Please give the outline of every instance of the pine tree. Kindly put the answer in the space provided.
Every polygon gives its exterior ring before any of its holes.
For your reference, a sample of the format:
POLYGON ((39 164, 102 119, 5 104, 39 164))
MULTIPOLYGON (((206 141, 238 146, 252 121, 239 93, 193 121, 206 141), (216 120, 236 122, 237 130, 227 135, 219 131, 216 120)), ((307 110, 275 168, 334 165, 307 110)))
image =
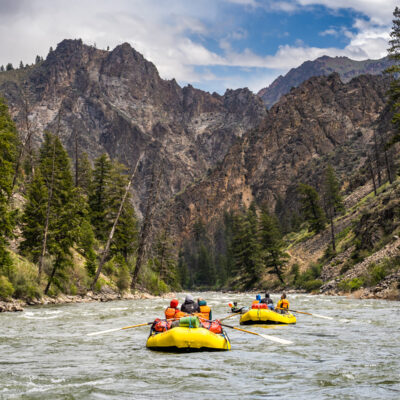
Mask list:
POLYGON ((389 58, 393 60, 394 64, 386 71, 391 74, 392 80, 390 85, 389 96, 388 100, 392 110, 393 114, 392 122, 397 126, 397 132, 389 143, 389 146, 400 141, 400 75, 399 77, 400 69, 400 8, 396 7, 393 13, 394 16, 392 30, 390 34, 391 38, 389 41, 390 46, 388 50, 389 58))
POLYGON ((176 262, 174 255, 173 244, 169 236, 168 232, 164 228, 158 235, 155 243, 154 250, 155 255, 154 262, 155 269, 159 276, 171 289, 175 290, 179 288, 179 283, 177 267, 176 262))
POLYGON ((330 222, 331 228, 331 234, 332 248, 335 253, 336 250, 335 238, 334 229, 334 217, 340 212, 344 210, 344 206, 342 197, 340 193, 340 186, 333 167, 329 164, 325 170, 324 191, 324 205, 326 212, 326 214, 330 222))
MULTIPOLYGON (((128 261, 128 257, 136 251, 138 242, 138 224, 135 211, 132 202, 131 192, 128 192, 116 227, 111 246, 111 254, 121 254, 124 258, 127 263, 128 261)), ((111 224, 114 220, 118 212, 129 178, 126 174, 126 167, 121 164, 113 163, 110 175, 111 183, 107 201, 109 209, 108 208, 107 218, 111 224)))
POLYGON ((12 189, 12 180, 17 151, 18 141, 18 137, 16 128, 9 114, 8 109, 3 99, 0 98, 0 273, 3 267, 11 265, 11 260, 6 249, 7 239, 12 233, 14 222, 13 214, 8 210, 8 204, 12 189))
POLYGON ((84 194, 89 195, 92 180, 92 176, 93 172, 92 167, 90 161, 86 152, 83 152, 79 157, 77 179, 77 185, 82 189, 84 194))
POLYGON ((93 173, 93 177, 90 189, 89 197, 90 215, 92 225, 93 225, 96 238, 102 241, 106 241, 109 230, 110 223, 107 219, 108 207, 109 207, 108 198, 112 165, 106 154, 104 154, 95 160, 93 173))
POLYGON ((276 217, 271 215, 265 210, 263 210, 260 217, 260 237, 264 261, 266 268, 272 270, 278 277, 282 284, 284 283, 283 276, 283 266, 287 263, 289 256, 284 250, 285 244, 282 239, 282 234, 279 228, 279 223, 276 217))
POLYGON ((254 208, 250 207, 246 214, 242 213, 239 213, 234 216, 233 225, 232 253, 234 262, 233 269, 234 274, 238 274, 242 275, 244 284, 247 288, 251 287, 258 281, 263 270, 262 253, 258 235, 258 225, 257 216, 254 208))
POLYGON ((10 71, 15 69, 14 68, 12 64, 13 63, 8 63, 6 66, 6 71, 10 71))
POLYGON ((325 218, 323 210, 320 205, 320 201, 319 196, 316 190, 312 187, 308 185, 300 183, 298 186, 298 192, 300 195, 301 206, 301 210, 305 218, 309 223, 309 230, 318 233, 322 231, 325 227, 325 218))
POLYGON ((28 191, 28 195, 22 219, 22 236, 24 239, 19 246, 23 254, 30 255, 34 263, 38 263, 42 250, 44 228, 46 217, 46 212, 48 201, 48 191, 39 168, 35 173, 33 180, 29 186, 28 191))
POLYGON ((45 132, 44 141, 40 150, 39 163, 31 185, 23 218, 23 225, 22 229, 24 240, 21 244, 21 248, 25 251, 31 252, 35 257, 39 257, 39 277, 41 259, 47 254, 53 258, 53 264, 45 291, 47 293, 53 280, 59 284, 65 277, 64 268, 71 264, 70 257, 70 249, 74 242, 76 231, 82 220, 82 207, 83 201, 78 192, 74 190, 69 158, 58 137, 45 132), (38 233, 36 238, 34 232, 38 233))
POLYGON ((177 266, 179 281, 180 285, 183 289, 188 288, 189 282, 189 275, 188 266, 185 259, 184 254, 185 253, 181 250, 179 253, 178 258, 178 266, 177 266))

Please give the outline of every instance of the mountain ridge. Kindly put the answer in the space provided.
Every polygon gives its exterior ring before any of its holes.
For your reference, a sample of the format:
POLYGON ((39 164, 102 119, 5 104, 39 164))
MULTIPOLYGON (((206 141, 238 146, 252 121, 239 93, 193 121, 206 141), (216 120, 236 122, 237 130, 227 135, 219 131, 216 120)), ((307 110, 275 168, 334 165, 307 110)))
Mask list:
POLYGON ((227 90, 223 96, 204 92, 189 85, 182 89, 174 79, 169 81, 161 79, 155 66, 127 43, 118 46, 111 51, 100 50, 83 44, 82 40, 64 40, 39 64, 28 69, 23 77, 18 80, 7 80, 7 71, 1 78, 0 93, 8 100, 10 111, 20 130, 24 132, 25 117, 24 106, 26 99, 29 107, 28 113, 34 130, 33 143, 38 146, 46 129, 55 132, 60 126, 60 136, 70 155, 74 156, 74 141, 77 134, 80 151, 86 151, 92 159, 105 152, 112 158, 132 167, 143 152, 143 166, 133 184, 137 209, 141 211, 147 192, 147 181, 153 164, 165 163, 163 171, 175 171, 166 175, 160 189, 161 198, 165 200, 211 168, 224 157, 231 144, 249 128, 256 125, 267 112, 261 100, 247 89, 227 90))
POLYGON ((299 66, 291 69, 288 73, 283 76, 281 75, 274 80, 270 85, 260 90, 257 94, 261 97, 268 108, 271 108, 279 99, 283 95, 289 92, 292 87, 298 87, 301 83, 314 76, 327 76, 334 72, 338 72, 343 82, 346 83, 356 76, 364 74, 380 74, 391 65, 391 61, 386 57, 380 59, 374 60, 369 59, 361 61, 351 60, 350 58, 342 56, 332 57, 325 55, 312 61, 310 60, 306 61, 299 66))

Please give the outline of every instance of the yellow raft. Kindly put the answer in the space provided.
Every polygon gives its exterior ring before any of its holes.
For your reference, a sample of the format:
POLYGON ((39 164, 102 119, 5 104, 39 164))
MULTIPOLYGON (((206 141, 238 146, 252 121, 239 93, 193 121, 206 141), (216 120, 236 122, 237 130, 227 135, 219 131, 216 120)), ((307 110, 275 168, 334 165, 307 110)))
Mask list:
POLYGON ((204 328, 175 327, 164 332, 157 333, 152 331, 147 341, 147 348, 160 351, 207 351, 230 350, 231 347, 229 339, 223 330, 223 334, 216 334, 204 328))
POLYGON ((241 315, 240 322, 241 325, 260 324, 292 324, 296 323, 296 317, 292 313, 288 312, 283 314, 267 309, 252 309, 241 315))

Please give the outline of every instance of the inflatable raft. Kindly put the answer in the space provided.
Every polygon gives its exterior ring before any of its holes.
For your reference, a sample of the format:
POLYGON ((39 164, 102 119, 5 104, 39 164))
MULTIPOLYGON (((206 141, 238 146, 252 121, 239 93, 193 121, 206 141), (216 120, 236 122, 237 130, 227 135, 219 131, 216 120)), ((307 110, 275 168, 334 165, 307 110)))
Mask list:
POLYGON ((174 323, 163 320, 156 320, 151 329, 147 342, 146 347, 153 350, 164 351, 207 351, 230 350, 231 346, 227 335, 218 322, 211 322, 200 324, 198 317, 185 317, 174 323), (219 333, 211 331, 214 330, 219 333), (180 326, 175 326, 177 324, 180 326))
POLYGON ((252 309, 241 315, 240 322, 241 325, 260 324, 296 324, 296 317, 292 313, 288 312, 282 314, 268 309, 252 309))
POLYGON ((163 351, 207 351, 230 350, 231 348, 230 342, 225 332, 221 334, 216 334, 204 328, 200 328, 175 327, 171 329, 160 333, 152 332, 147 341, 146 345, 149 349, 163 351))

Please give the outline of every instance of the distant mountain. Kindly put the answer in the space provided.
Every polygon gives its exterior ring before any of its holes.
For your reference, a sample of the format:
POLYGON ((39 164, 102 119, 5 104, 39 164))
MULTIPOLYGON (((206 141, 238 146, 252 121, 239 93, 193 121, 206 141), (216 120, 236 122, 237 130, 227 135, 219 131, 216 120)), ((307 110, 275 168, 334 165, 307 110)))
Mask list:
POLYGON ((166 200, 204 174, 225 156, 231 145, 249 129, 257 125, 267 113, 262 100, 247 89, 229 90, 222 96, 195 89, 191 85, 181 88, 174 79, 169 81, 161 79, 155 66, 136 51, 127 43, 121 44, 111 51, 102 50, 83 44, 81 40, 64 40, 43 61, 31 67, 0 73, 0 95, 6 97, 13 117, 22 134, 26 134, 26 104, 28 108, 28 116, 34 135, 34 145, 39 146, 45 130, 56 132, 59 126, 59 136, 73 158, 75 153, 74 146, 76 135, 80 152, 85 151, 93 159, 103 153, 129 166, 135 165, 140 153, 144 154, 143 163, 133 185, 137 210, 141 209, 145 198, 153 165, 161 163, 163 174, 160 192, 161 199, 166 200))
POLYGON ((326 77, 313 77, 282 97, 271 109, 258 127, 249 131, 232 146, 221 164, 208 176, 190 187, 176 198, 174 203, 169 209, 170 215, 177 227, 176 231, 190 233, 195 221, 201 220, 208 224, 217 224, 224 210, 237 209, 243 206, 247 207, 253 202, 265 205, 273 212, 279 198, 286 205, 285 209, 290 212, 296 203, 296 188, 299 181, 318 186, 325 167, 329 161, 334 166, 341 179, 347 186, 354 181, 352 177, 365 162, 367 150, 371 145, 374 134, 378 129, 380 118, 385 108, 385 95, 389 85, 389 78, 384 76, 361 75, 344 84, 337 73, 326 77))
POLYGON ((344 83, 349 82, 352 78, 364 74, 378 75, 392 64, 388 57, 376 60, 370 60, 358 61, 352 60, 346 57, 335 57, 323 56, 313 61, 306 61, 298 67, 292 69, 284 76, 280 76, 267 87, 259 91, 258 94, 263 100, 267 107, 270 108, 279 100, 281 96, 289 92, 292 87, 298 87, 301 83, 314 76, 327 76, 335 72, 339 74, 341 79, 344 83))

